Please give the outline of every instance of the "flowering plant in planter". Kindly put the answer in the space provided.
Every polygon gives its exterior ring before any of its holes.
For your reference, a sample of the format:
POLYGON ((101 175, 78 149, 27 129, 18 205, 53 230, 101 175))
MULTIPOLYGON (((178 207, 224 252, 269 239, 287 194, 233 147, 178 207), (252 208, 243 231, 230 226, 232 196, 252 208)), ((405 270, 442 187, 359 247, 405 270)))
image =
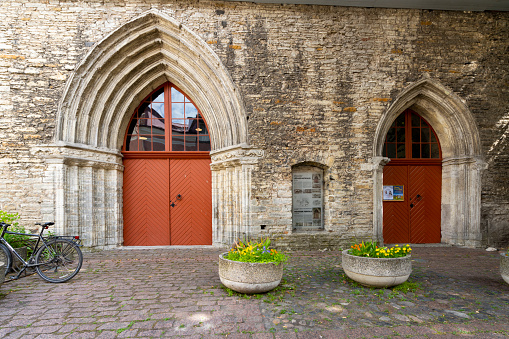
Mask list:
POLYGON ((390 248, 384 247, 378 247, 376 242, 371 241, 364 243, 356 244, 352 245, 349 251, 349 254, 356 256, 376 258, 393 258, 404 257, 410 254, 412 250, 408 244, 402 247, 396 245, 390 248))
POLYGON ((243 262, 263 263, 272 262, 278 264, 284 262, 288 259, 286 255, 273 249, 269 248, 270 244, 270 240, 268 237, 266 240, 260 239, 260 241, 248 241, 244 242, 240 241, 236 242, 224 258, 229 260, 243 262))
POLYGON ((363 285, 371 287, 382 288, 398 285, 406 281, 410 275, 412 270, 411 259, 411 249, 409 245, 401 247, 397 245, 391 248, 383 247, 378 247, 375 242, 363 243, 352 245, 350 249, 342 251, 342 267, 346 275, 351 279, 363 285))

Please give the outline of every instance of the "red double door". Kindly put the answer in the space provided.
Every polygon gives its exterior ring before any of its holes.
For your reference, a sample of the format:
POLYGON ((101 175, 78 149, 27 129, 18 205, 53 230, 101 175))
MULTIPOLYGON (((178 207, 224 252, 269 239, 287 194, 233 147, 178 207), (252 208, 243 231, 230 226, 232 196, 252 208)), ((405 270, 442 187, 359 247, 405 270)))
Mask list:
POLYGON ((383 201, 383 237, 385 243, 439 243, 441 239, 441 164, 432 162, 428 164, 415 164, 385 165, 383 175, 383 185, 396 185, 404 187, 403 201, 383 201))
POLYGON ((212 207, 210 157, 199 156, 192 158, 148 158, 144 159, 125 157, 124 162, 124 204, 123 208, 124 222, 124 246, 187 245, 212 245, 212 207))

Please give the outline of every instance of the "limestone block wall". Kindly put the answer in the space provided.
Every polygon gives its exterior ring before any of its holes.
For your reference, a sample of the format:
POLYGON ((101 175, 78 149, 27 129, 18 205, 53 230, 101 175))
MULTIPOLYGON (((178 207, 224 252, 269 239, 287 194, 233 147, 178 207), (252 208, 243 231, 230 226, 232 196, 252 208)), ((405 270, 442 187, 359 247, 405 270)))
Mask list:
MULTIPOLYGON (((121 157, 107 160, 85 152, 80 163, 68 163, 52 158, 43 146, 55 143, 56 118, 67 82, 87 53, 110 33, 150 9, 156 9, 171 17, 193 32, 214 51, 230 75, 245 108, 248 130, 248 147, 264 151, 255 163, 219 166, 213 167, 217 207, 227 203, 226 199, 231 193, 218 182, 241 186, 249 181, 249 194, 244 194, 235 215, 217 215, 214 220, 215 240, 228 243, 231 237, 244 234, 273 236, 281 246, 293 248, 316 248, 339 247, 353 240, 375 237, 380 216, 374 206, 375 178, 379 169, 374 164, 375 133, 379 122, 403 89, 426 76, 442 84, 460 98, 472 114, 478 129, 481 147, 480 156, 487 165, 480 179, 480 219, 482 244, 509 245, 509 152, 507 148, 509 128, 509 54, 507 48, 509 37, 509 14, 505 12, 466 12, 262 4, 240 2, 156 0, 83 1, 5 0, 0 3, 0 182, 4 194, 0 199, 0 209, 20 213, 26 225, 41 220, 56 220, 65 231, 91 233, 89 246, 114 246, 121 242, 121 157), (324 167, 324 187, 325 231, 295 234, 291 230, 291 166, 303 162, 319 163, 324 167), (100 209, 105 209, 92 218, 85 209, 100 209), (88 203, 75 205, 73 198, 88 203), (104 223, 111 226, 102 230, 104 223), (78 191, 69 190, 77 185, 78 191)), ((120 149, 107 149, 112 155, 120 149)), ((471 216, 456 215, 457 220, 471 216)), ((451 230, 450 239, 458 235, 451 230)))

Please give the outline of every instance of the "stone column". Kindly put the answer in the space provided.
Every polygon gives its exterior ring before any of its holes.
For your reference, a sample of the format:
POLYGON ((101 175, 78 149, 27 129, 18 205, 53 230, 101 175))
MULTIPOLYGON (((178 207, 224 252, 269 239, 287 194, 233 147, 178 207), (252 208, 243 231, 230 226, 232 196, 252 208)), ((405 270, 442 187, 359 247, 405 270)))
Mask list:
POLYGON ((382 195, 383 183, 383 170, 385 165, 389 163, 390 159, 385 157, 373 157, 372 161, 373 179, 374 184, 373 187, 374 192, 373 201, 373 240, 378 242, 379 244, 383 244, 383 199, 382 195))
POLYGON ((442 170, 442 209, 441 213, 442 233, 442 242, 450 244, 472 247, 477 247, 481 246, 482 237, 481 234, 481 178, 483 170, 486 168, 486 163, 480 159, 474 157, 444 158, 442 170))
POLYGON ((251 148, 246 145, 240 145, 212 152, 211 151, 212 189, 213 219, 212 223, 213 231, 213 246, 231 245, 236 239, 243 239, 257 234, 253 229, 252 221, 251 202, 251 173, 256 168, 256 164, 259 158, 263 157, 263 151, 251 148))
POLYGON ((123 225, 122 208, 122 186, 123 170, 121 154, 116 151, 96 149, 82 145, 67 144, 63 145, 52 145, 38 146, 36 151, 45 153, 45 159, 47 166, 45 173, 45 182, 54 189, 54 199, 46 203, 44 220, 54 220, 56 224, 54 230, 57 235, 79 235, 82 240, 84 246, 90 247, 107 248, 115 247, 122 244, 123 225))

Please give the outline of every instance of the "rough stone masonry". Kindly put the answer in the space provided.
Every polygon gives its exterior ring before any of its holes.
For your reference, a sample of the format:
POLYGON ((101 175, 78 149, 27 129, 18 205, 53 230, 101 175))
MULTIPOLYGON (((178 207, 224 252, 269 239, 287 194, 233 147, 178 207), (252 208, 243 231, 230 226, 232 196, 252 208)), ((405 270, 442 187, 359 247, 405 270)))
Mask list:
MULTIPOLYGON (((438 83, 459 98, 472 114, 480 140, 480 239, 475 245, 508 246, 509 242, 509 21, 508 12, 472 12, 266 4, 240 2, 159 0, 143 1, 127 0, 103 1, 3 0, 0 5, 0 188, 0 209, 20 213, 23 224, 57 219, 67 224, 59 226, 62 231, 82 234, 91 246, 107 247, 121 245, 121 176, 107 167, 65 167, 65 182, 58 181, 52 168, 54 155, 36 146, 54 144, 60 105, 70 78, 92 49, 117 29, 131 30, 128 22, 150 10, 156 10, 173 19, 198 36, 218 57, 236 87, 247 119, 247 141, 251 148, 264 152, 251 167, 247 191, 248 219, 242 232, 254 235, 271 235, 279 246, 297 249, 341 247, 355 239, 372 239, 377 218, 373 163, 376 130, 385 113, 407 87, 423 79, 438 83), (292 231, 292 166, 303 163, 324 168, 324 231, 296 233, 292 231), (119 202, 110 208, 104 196, 110 190, 119 202)), ((215 232, 225 226, 227 216, 217 216, 213 226, 215 232)), ((233 203, 223 201, 218 208, 237 212, 233 203)), ((468 172, 457 172, 455 180, 468 180, 468 172)), ((452 113, 436 120, 455 119, 452 113)), ((455 194, 468 200, 469 192, 455 194)), ((462 233, 469 232, 467 219, 462 233)), ((462 139, 462 135, 450 135, 451 139, 462 139)), ((454 220, 469 217, 457 214, 454 220)), ((227 243, 227 238, 215 243, 227 243)))

